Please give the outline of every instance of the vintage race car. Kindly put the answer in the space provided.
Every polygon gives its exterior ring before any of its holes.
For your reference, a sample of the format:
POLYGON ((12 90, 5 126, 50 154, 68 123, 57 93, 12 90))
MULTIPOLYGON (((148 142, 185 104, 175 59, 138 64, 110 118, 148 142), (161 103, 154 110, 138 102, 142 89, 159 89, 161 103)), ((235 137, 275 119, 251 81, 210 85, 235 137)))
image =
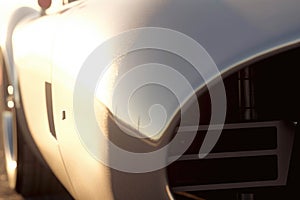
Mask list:
POLYGON ((113 0, 46 0, 10 1, 0 0, 0 81, 2 132, 6 162, 6 169, 10 186, 25 197, 51 195, 55 198, 98 199, 291 199, 298 188, 299 174, 297 159, 299 155, 298 138, 300 114, 299 80, 298 69, 300 65, 300 0, 264 0, 256 1, 226 0, 222 1, 204 0, 113 0))

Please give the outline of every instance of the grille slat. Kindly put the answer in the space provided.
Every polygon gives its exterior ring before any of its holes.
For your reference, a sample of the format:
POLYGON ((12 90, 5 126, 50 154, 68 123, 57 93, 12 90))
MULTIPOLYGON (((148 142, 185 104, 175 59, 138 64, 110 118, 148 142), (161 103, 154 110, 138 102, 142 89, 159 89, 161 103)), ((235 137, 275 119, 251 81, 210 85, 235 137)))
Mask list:
MULTIPOLYGON (((272 186, 282 185, 286 184, 293 141, 294 129, 292 124, 280 121, 270 121, 268 122, 259 122, 232 124, 226 124, 219 140, 212 151, 205 159, 199 159, 198 153, 205 137, 208 126, 199 126, 196 138, 189 149, 175 162, 168 167, 169 184, 177 191, 187 191, 217 189, 234 188, 249 187, 272 186)), ((196 127, 181 127, 178 134, 189 134, 189 132, 194 131, 196 127)), ((176 150, 170 149, 170 157, 176 156, 176 150)), ((214 126, 217 128, 222 126, 214 126)))

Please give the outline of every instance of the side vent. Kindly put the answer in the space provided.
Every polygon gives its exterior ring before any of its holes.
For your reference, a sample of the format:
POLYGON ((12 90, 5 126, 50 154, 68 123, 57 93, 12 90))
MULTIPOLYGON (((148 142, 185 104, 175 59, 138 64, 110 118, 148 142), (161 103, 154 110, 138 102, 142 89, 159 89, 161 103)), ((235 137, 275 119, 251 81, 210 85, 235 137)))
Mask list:
POLYGON ((52 85, 50 83, 46 82, 45 84, 46 98, 46 102, 48 118, 49 128, 51 133, 56 140, 56 135, 54 123, 53 111, 52 94, 52 85))

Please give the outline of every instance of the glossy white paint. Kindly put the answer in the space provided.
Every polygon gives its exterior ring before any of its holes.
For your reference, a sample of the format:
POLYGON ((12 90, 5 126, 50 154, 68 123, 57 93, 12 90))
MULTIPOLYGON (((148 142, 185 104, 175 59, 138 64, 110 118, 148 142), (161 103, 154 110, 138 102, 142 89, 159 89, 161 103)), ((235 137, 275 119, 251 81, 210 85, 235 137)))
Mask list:
MULTIPOLYGON (((279 48, 299 43, 300 39, 300 14, 297 10, 300 6, 300 0, 285 0, 240 1, 236 0, 218 1, 199 1, 195 0, 187 1, 174 0, 132 1, 123 1, 88 0, 51 11, 48 16, 22 23, 14 32, 13 38, 15 65, 19 75, 20 89, 27 121, 33 137, 48 163, 55 173, 73 195, 78 199, 115 199, 126 190, 132 189, 134 185, 124 183, 124 188, 115 187, 122 184, 122 175, 116 177, 117 172, 108 168, 94 158, 85 148, 77 133, 73 110, 73 91, 77 75, 83 63, 89 54, 99 45, 108 39, 124 31, 135 28, 149 26, 173 29, 188 35, 205 47, 217 64, 221 72, 227 72, 247 61, 279 48), (52 83, 53 94, 54 118, 58 141, 50 134, 47 116, 45 93, 45 82, 52 83), (64 121, 61 116, 64 110, 66 115, 64 121), (55 12, 59 10, 64 12, 55 12)), ((143 177, 143 182, 157 187, 156 194, 149 194, 148 198, 167 194, 166 186, 159 190, 160 186, 166 184, 165 172, 161 170, 153 177, 143 177)), ((138 197, 147 191, 147 187, 143 190, 130 192, 128 194, 135 192, 138 197)), ((203 82, 196 82, 199 89, 203 86, 203 82)), ((106 151, 100 147, 98 151, 106 151)))
MULTIPOLYGON (((264 1, 263 3, 253 2, 227 1, 222 2, 210 1, 164 1, 113 1, 88 1, 64 14, 62 20, 62 26, 60 27, 53 59, 55 63, 53 67, 54 114, 57 131, 67 169, 73 180, 74 186, 82 198, 92 198, 103 194, 110 185, 109 173, 101 173, 99 169, 105 169, 102 164, 93 158, 84 147, 76 131, 73 116, 73 90, 77 74, 88 55, 105 40, 124 31, 134 28, 148 26, 170 28, 184 33, 195 39, 206 48, 218 64, 220 71, 225 71, 234 67, 237 62, 262 54, 272 48, 274 50, 290 42, 296 42, 300 37, 300 23, 296 22, 291 16, 298 15, 296 7, 300 6, 300 1, 293 1, 285 2, 283 6, 281 1, 264 1), (267 16, 263 13, 269 3, 276 4, 267 16), (287 5, 293 7, 289 12, 281 13, 281 8, 285 8, 287 5), (67 114, 67 120, 61 120, 61 113, 64 109, 67 114), (95 179, 88 185, 82 184, 90 181, 89 177, 96 176, 100 177, 95 179), (256 12, 250 12, 248 8, 255 8, 256 12), (88 169, 82 172, 82 168, 88 169), (271 27, 269 21, 273 22, 271 27)), ((149 184, 154 183, 156 179, 148 179, 149 184)))
POLYGON ((61 155, 58 142, 52 135, 49 128, 46 103, 45 86, 46 82, 51 83, 52 65, 51 55, 52 55, 54 39, 54 32, 57 26, 57 16, 53 15, 54 16, 47 16, 37 20, 33 23, 29 22, 19 26, 15 31, 13 36, 14 62, 17 69, 17 73, 20 74, 19 79, 19 85, 22 96, 22 103, 30 132, 31 132, 32 136, 45 159, 56 175, 62 179, 62 182, 69 190, 73 195, 74 192, 69 181, 61 155))

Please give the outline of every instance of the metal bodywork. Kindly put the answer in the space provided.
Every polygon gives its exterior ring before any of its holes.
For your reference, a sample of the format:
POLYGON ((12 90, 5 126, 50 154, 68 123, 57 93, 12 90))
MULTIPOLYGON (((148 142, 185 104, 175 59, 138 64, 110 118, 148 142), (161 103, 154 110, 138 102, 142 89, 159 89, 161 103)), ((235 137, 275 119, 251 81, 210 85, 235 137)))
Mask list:
MULTIPOLYGON (((172 198, 167 182, 165 169, 143 174, 134 174, 121 172, 107 167, 93 157, 86 149, 77 133, 73 112, 73 99, 74 87, 78 73, 86 59, 94 49, 108 39, 125 31, 132 29, 144 27, 160 27, 182 32, 195 40, 204 47, 213 59, 222 74, 230 74, 250 63, 300 44, 300 0, 272 0, 250 1, 228 0, 220 1, 200 0, 190 0, 186 1, 176 0, 126 1, 84 0, 75 2, 54 12, 41 17, 37 16, 38 11, 33 15, 20 23, 15 29, 7 32, 7 36, 1 41, 1 50, 11 71, 16 71, 16 76, 12 78, 15 88, 19 87, 25 116, 32 136, 42 154, 54 172, 76 199, 146 199, 161 199, 172 198), (52 84, 53 116, 57 138, 54 138, 49 129, 45 90, 45 82, 52 84), (61 118, 64 111, 65 117, 61 118)), ((113 112, 105 102, 101 102, 104 106, 101 111, 104 115, 113 112)), ((195 86, 200 90, 205 84, 203 80, 199 79, 195 86)), ((171 133, 165 133, 166 140, 171 137, 171 133)), ((12 15, 10 22, 14 22, 14 17, 23 15, 12 15)), ((107 134, 112 134, 113 129, 107 129, 107 134)), ((147 144, 141 141, 137 148, 147 144)), ((102 120, 114 121, 107 117, 102 120)), ((121 70, 122 66, 117 66, 117 70, 121 70)), ((15 12, 24 13, 22 9, 15 12)), ((119 113, 111 113, 117 117, 119 113)), ((111 74, 114 79, 116 74, 111 74)))

